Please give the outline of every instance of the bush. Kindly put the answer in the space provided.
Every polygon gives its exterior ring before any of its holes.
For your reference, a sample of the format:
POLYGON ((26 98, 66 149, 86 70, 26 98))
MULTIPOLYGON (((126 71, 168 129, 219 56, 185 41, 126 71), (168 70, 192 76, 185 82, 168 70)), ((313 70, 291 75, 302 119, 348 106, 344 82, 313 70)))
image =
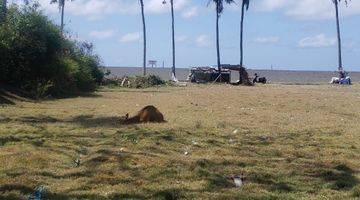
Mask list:
POLYGON ((107 78, 103 83, 104 85, 113 86, 125 87, 132 88, 147 88, 157 86, 165 85, 167 83, 158 76, 154 75, 148 75, 146 76, 137 76, 129 77, 117 78, 119 77, 107 78))
POLYGON ((20 88, 27 91, 37 98, 50 94, 57 96, 70 94, 78 92, 84 92, 93 91, 102 80, 104 75, 103 71, 100 66, 100 60, 98 56, 93 53, 93 48, 92 44, 74 41, 67 39, 61 35, 59 28, 55 25, 39 10, 37 3, 22 7, 12 5, 7 12, 5 20, 0 26, 0 53, 1 57, 0 68, 0 82, 20 88))
POLYGON ((149 75, 147 76, 139 76, 131 77, 130 80, 130 87, 133 88, 145 88, 152 87, 162 85, 166 84, 164 83, 166 82, 162 80, 159 76, 153 75, 149 75))

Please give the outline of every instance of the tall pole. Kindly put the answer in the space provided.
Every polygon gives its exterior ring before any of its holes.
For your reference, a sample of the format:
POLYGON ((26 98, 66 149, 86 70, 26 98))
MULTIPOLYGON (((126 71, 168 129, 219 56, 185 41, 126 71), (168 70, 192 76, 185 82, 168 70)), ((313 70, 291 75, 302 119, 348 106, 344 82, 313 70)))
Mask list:
POLYGON ((146 26, 145 22, 144 5, 143 0, 140 0, 141 8, 142 17, 143 29, 143 75, 146 76, 146 26))
POLYGON ((216 7, 216 40, 217 56, 217 64, 219 72, 220 74, 221 72, 221 66, 220 53, 219 36, 219 16, 220 18, 219 10, 219 6, 217 2, 216 7))
POLYGON ((334 3, 335 4, 336 16, 337 33, 338 45, 338 71, 341 72, 343 70, 342 59, 341 41, 341 33, 340 28, 339 15, 338 4, 338 0, 335 0, 334 3))
POLYGON ((172 73, 174 76, 175 78, 176 76, 176 65, 175 48, 175 35, 174 18, 174 7, 173 0, 170 0, 171 6, 172 23, 172 54, 173 58, 172 73))
MULTIPOLYGON (((243 31, 244 15, 244 11, 245 5, 243 0, 242 2, 242 10, 241 17, 240 34, 240 68, 244 67, 243 66, 243 31)), ((239 80, 241 84, 243 82, 242 78, 243 79, 241 71, 241 68, 239 71, 239 80)))
POLYGON ((61 2, 61 35, 63 35, 64 27, 64 14, 65 4, 65 0, 60 0, 61 2))

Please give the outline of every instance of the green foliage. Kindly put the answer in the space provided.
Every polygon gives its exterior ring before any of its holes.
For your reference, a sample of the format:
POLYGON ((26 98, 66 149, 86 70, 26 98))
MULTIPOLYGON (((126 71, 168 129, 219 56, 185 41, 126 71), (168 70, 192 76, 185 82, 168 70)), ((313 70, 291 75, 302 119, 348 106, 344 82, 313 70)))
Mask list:
POLYGON ((79 92, 93 91, 102 80, 104 74, 100 67, 100 59, 92 51, 93 47, 91 44, 78 42, 62 37, 59 27, 53 24, 43 13, 39 11, 37 3, 23 7, 11 6, 8 11, 4 23, 0 25, 0 52, 1 56, 0 69, 0 82, 2 82, 25 90, 32 94, 34 97, 39 98, 49 94, 56 95, 64 95, 79 92))
POLYGON ((133 88, 146 88, 155 86, 164 85, 165 83, 159 76, 153 75, 150 75, 146 76, 139 76, 131 77, 130 80, 130 87, 133 88))
POLYGON ((132 88, 146 88, 168 84, 158 76, 156 75, 148 75, 146 76, 138 76, 119 78, 115 77, 106 79, 103 84, 105 85, 112 86, 116 86, 132 88))

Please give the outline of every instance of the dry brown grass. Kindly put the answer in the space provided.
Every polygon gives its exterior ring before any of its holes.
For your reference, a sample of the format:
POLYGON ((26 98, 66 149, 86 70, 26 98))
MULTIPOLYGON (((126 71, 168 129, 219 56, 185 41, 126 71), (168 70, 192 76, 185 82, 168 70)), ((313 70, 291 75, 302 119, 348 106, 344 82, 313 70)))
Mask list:
POLYGON ((36 186, 46 186, 46 199, 142 199, 146 198, 163 199, 323 199, 353 199, 360 198, 359 180, 360 176, 360 85, 344 87, 321 85, 271 85, 251 87, 243 87, 219 85, 193 85, 185 88, 166 87, 141 90, 103 88, 93 96, 47 101, 39 103, 21 102, 0 108, 0 199, 26 199, 36 186), (119 124, 119 118, 127 113, 134 114, 146 105, 156 105, 169 123, 126 126, 119 124), (227 176, 242 172, 247 175, 244 187, 240 189, 234 188, 227 176), (74 162, 78 157, 82 163, 76 168, 74 162), (190 154, 184 155, 187 150, 190 154))

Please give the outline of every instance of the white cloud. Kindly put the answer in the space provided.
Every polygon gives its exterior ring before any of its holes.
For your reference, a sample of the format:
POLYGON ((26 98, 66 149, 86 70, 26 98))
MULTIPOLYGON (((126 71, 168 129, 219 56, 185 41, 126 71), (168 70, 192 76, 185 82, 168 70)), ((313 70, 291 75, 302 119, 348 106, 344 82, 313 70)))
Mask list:
MULTIPOLYGON (((90 21, 102 19, 106 17, 106 15, 116 14, 129 15, 140 14, 140 6, 138 0, 77 0, 75 1, 67 1, 65 12, 73 15, 80 16, 84 16, 90 21)), ((158 14, 170 12, 170 0, 166 0, 167 4, 162 4, 163 0, 144 0, 145 10, 146 14, 158 14)), ((190 12, 194 8, 191 8, 192 0, 174 0, 174 7, 175 11, 181 12, 190 7, 190 12)), ((41 6, 45 11, 47 13, 58 13, 59 11, 57 4, 50 4, 48 0, 38 0, 41 6)), ((13 2, 21 4, 23 3, 23 0, 13 0, 13 2)), ((192 15, 195 13, 187 13, 187 15, 192 15)))
POLYGON ((210 37, 207 35, 204 34, 199 36, 196 39, 196 43, 198 47, 207 47, 211 46, 211 44, 210 37))
POLYGON ((121 37, 119 41, 123 43, 126 43, 139 42, 141 38, 141 36, 139 32, 133 32, 135 33, 131 33, 125 34, 125 35, 121 37))
POLYGON ((193 7, 191 7, 183 12, 182 15, 182 17, 187 19, 197 16, 199 11, 198 12, 198 8, 195 6, 193 7))
MULTIPOLYGON (((105 17, 105 15, 114 14, 136 14, 138 11, 138 3, 133 1, 130 2, 125 0, 120 0, 116 1, 112 0, 78 0, 74 1, 67 1, 65 12, 74 15, 87 17, 90 20, 94 20, 101 19, 105 17)), ((48 13, 54 13, 59 12, 57 4, 49 4, 49 0, 38 0, 44 10, 48 13)))
POLYGON ((336 45, 336 41, 337 42, 335 37, 326 37, 326 35, 324 34, 319 34, 319 35, 308 37, 306 37, 300 40, 298 44, 298 47, 303 48, 317 48, 330 47, 336 45))
POLYGON ((99 39, 104 39, 112 37, 116 34, 116 31, 111 29, 107 30, 95 30, 90 32, 89 35, 91 37, 93 37, 99 39))
POLYGON ((286 5, 287 0, 262 0, 258 5, 258 10, 265 11, 273 11, 277 9, 281 8, 285 5, 286 5))
MULTIPOLYGON (((284 14, 298 19, 309 20, 317 20, 330 19, 335 17, 334 5, 331 0, 303 0, 299 1, 277 0, 263 0, 254 2, 257 10, 262 11, 275 11, 280 10, 284 14)), ((340 2, 340 15, 343 16, 360 15, 360 0, 352 0, 347 7, 344 2, 340 2)))
POLYGON ((266 44, 275 44, 279 43, 280 39, 281 38, 272 36, 270 37, 260 37, 256 38, 253 40, 255 43, 266 44))
POLYGON ((188 37, 184 35, 180 35, 182 36, 177 36, 175 37, 175 41, 180 43, 184 42, 188 40, 188 37))
MULTIPOLYGON (((170 0, 166 0, 166 4, 162 4, 163 0, 145 0, 144 4, 145 6, 145 11, 151 13, 163 13, 170 12, 170 0)), ((174 10, 179 11, 183 10, 183 9, 189 5, 190 5, 191 0, 174 0, 174 10)))

